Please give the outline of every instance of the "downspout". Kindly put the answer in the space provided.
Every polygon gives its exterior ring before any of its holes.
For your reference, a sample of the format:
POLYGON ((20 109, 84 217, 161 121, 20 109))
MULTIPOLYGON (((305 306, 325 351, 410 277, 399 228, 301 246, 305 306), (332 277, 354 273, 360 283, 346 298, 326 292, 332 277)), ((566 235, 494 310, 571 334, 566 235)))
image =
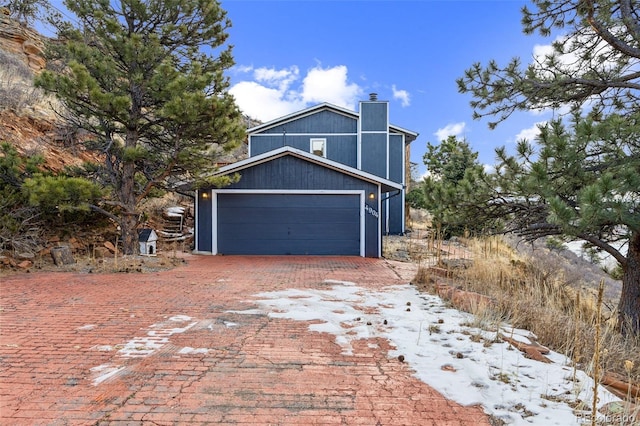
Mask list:
MULTIPOLYGON (((381 199, 380 201, 381 203, 399 195, 402 195, 405 188, 405 185, 403 185, 403 189, 398 190, 393 194, 381 199)), ((389 234, 389 219, 388 217, 389 207, 387 203, 386 214, 387 212, 386 225, 387 229, 385 230, 387 235, 389 234)))
POLYGON ((404 188, 402 189, 398 189, 396 193, 385 198, 383 198, 382 197, 381 202, 397 196, 402 194, 404 188))

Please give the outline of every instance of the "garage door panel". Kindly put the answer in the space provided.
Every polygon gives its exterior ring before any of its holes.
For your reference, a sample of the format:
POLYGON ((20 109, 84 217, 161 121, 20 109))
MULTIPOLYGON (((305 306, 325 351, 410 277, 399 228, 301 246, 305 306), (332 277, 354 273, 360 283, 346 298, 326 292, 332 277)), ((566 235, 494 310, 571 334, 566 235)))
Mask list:
POLYGON ((240 245, 241 241, 237 240, 222 254, 235 255, 312 255, 359 255, 360 248, 358 242, 348 241, 343 241, 341 245, 334 241, 330 242, 324 241, 313 241, 313 246, 310 245, 310 241, 298 240, 294 240, 290 241, 278 251, 265 253, 264 247, 268 246, 273 247, 278 247, 279 242, 271 240, 259 240, 253 239, 250 244, 244 244, 240 245))
POLYGON ((257 237, 261 239, 318 240, 344 240, 346 236, 353 235, 354 228, 358 229, 359 223, 334 223, 330 225, 322 224, 276 224, 272 225, 266 224, 247 224, 241 227, 234 227, 226 226, 218 232, 219 238, 224 239, 245 239, 250 240, 257 237))
POLYGON ((359 226, 360 222, 359 216, 353 210, 345 209, 333 210, 322 213, 317 212, 293 211, 285 209, 279 209, 267 211, 263 211, 260 213, 249 214, 241 209, 229 209, 219 208, 218 215, 225 218, 224 223, 228 225, 250 224, 275 225, 279 223, 291 225, 296 224, 324 224, 349 223, 355 226, 359 226))
POLYGON ((231 194, 219 193, 217 215, 218 252, 222 254, 273 254, 360 255, 360 196, 356 194, 267 194, 235 193, 231 194))
POLYGON ((293 194, 289 195, 279 194, 262 194, 258 193, 250 194, 223 194, 221 193, 217 195, 224 198, 226 207, 249 208, 275 208, 282 207, 284 200, 293 197, 295 198, 295 204, 297 207, 318 208, 325 208, 330 199, 331 206, 338 208, 341 207, 351 208, 357 195, 342 195, 337 197, 331 194, 293 194))
POLYGON ((276 223, 286 217, 288 223, 324 223, 329 222, 333 223, 343 221, 359 224, 359 217, 352 215, 353 209, 337 208, 312 209, 295 207, 293 208, 273 208, 251 207, 260 210, 254 214, 248 214, 247 209, 238 207, 234 208, 220 207, 218 210, 219 214, 225 217, 225 223, 230 224, 236 224, 247 223, 247 217, 252 216, 252 223, 271 224, 276 223))

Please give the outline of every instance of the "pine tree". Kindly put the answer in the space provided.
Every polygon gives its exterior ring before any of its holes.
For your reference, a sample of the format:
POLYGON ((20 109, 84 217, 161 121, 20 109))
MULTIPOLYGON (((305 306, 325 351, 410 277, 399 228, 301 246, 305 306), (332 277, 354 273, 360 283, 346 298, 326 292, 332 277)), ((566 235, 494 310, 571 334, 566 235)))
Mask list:
POLYGON ((423 157, 423 161, 427 168, 428 174, 421 183, 422 201, 422 207, 426 208, 433 216, 433 221, 442 231, 445 236, 461 235, 466 231, 475 232, 486 226, 486 223, 474 223, 461 215, 457 205, 457 200, 461 199, 468 183, 476 177, 483 176, 483 170, 477 159, 478 153, 473 151, 466 140, 460 140, 454 136, 449 136, 446 140, 442 140, 439 145, 427 144, 427 150, 423 157))
POLYGON ((34 22, 54 22, 60 18, 60 13, 54 9, 48 0, 8 0, 3 6, 9 10, 9 15, 20 23, 25 26, 30 26, 34 24, 34 22))
POLYGON ((640 106, 640 73, 637 66, 640 61, 640 3, 636 0, 532 0, 535 10, 524 7, 522 23, 525 34, 538 33, 543 36, 552 36, 554 31, 563 31, 563 35, 556 37, 551 44, 553 51, 523 66, 521 58, 515 57, 503 68, 491 59, 486 66, 476 62, 457 81, 459 92, 471 94, 473 98, 471 102, 475 118, 492 117, 496 119, 488 124, 492 128, 516 111, 540 110, 570 107, 577 111, 588 102, 594 114, 638 110, 640 106))
POLYGON ((637 66, 640 62, 640 2, 632 0, 533 0, 534 10, 524 7, 522 23, 525 32, 551 36, 554 30, 561 29, 566 34, 553 41, 553 52, 525 67, 517 57, 504 67, 491 60, 486 66, 474 64, 457 83, 461 93, 471 93, 475 119, 487 116, 495 118, 489 125, 494 127, 518 110, 571 107, 574 115, 570 132, 559 119, 543 127, 536 146, 522 141, 515 156, 509 156, 504 149, 498 150, 499 165, 495 174, 481 184, 481 203, 466 200, 468 207, 493 217, 500 215, 511 218, 510 229, 533 239, 549 235, 562 235, 567 238, 581 239, 613 256, 623 268, 623 288, 618 308, 620 325, 624 333, 640 334, 640 143, 640 73, 637 66))
POLYGON ((226 45, 230 23, 219 3, 211 0, 124 0, 116 2, 93 0, 66 0, 65 7, 76 16, 74 23, 60 22, 57 28, 57 39, 48 46, 48 68, 36 79, 39 86, 57 95, 66 108, 60 111, 73 125, 88 132, 91 136, 85 145, 103 157, 101 165, 90 170, 94 177, 112 191, 112 198, 101 205, 91 207, 116 220, 121 228, 124 254, 134 254, 137 240, 138 203, 156 188, 172 189, 184 179, 202 183, 215 168, 216 158, 220 152, 234 148, 245 136, 240 112, 228 90, 229 83, 223 72, 233 65, 231 47, 226 45))

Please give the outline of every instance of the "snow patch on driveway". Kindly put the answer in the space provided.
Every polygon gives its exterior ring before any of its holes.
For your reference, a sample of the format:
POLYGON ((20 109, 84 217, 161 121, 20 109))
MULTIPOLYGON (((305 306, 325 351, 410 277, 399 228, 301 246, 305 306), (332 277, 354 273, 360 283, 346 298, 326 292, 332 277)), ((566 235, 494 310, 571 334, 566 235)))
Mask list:
MULTIPOLYGON (((136 337, 122 344, 116 345, 113 347, 109 345, 96 345, 91 349, 101 351, 107 351, 113 348, 119 349, 115 355, 116 357, 124 359, 148 357, 162 348, 169 343, 172 335, 183 333, 195 326, 199 322, 186 315, 177 315, 171 317, 166 321, 158 324, 154 324, 150 326, 146 336, 136 337), (175 323, 186 323, 182 327, 175 323)), ((127 367, 121 366, 115 363, 110 363, 91 368, 93 386, 96 386, 116 376, 126 372, 127 367)), ((206 353, 207 349, 182 348, 186 352, 178 351, 182 354, 201 353, 206 353)))
MULTIPOLYGON (((421 293, 411 285, 391 286, 379 291, 362 288, 350 283, 327 281, 332 287, 320 289, 294 289, 256 294, 254 302, 260 309, 246 310, 245 314, 255 314, 261 310, 270 317, 314 322, 308 326, 310 331, 331 333, 346 354, 353 354, 353 341, 371 338, 386 338, 395 349, 389 352, 389 357, 404 360, 415 372, 415 376, 447 397, 463 405, 481 404, 487 413, 501 419, 505 424, 522 425, 560 425, 578 424, 589 411, 574 410, 580 400, 586 403, 585 410, 589 410, 593 395, 593 380, 582 371, 572 369, 570 360, 563 355, 553 352, 546 356, 554 362, 548 364, 529 359, 506 342, 496 338, 498 327, 507 335, 525 341, 529 331, 513 329, 504 323, 480 326, 473 315, 449 308, 440 297, 421 293)), ((598 387, 598 407, 619 399, 602 387, 598 387)))

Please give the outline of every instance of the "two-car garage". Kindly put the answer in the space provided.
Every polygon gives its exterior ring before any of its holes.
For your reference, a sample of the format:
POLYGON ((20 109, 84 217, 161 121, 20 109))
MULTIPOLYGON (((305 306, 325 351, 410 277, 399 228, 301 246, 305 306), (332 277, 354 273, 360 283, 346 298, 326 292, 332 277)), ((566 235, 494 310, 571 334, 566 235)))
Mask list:
POLYGON ((364 229, 361 214, 363 201, 359 193, 341 193, 337 194, 289 192, 283 193, 260 193, 244 191, 236 192, 216 192, 216 220, 217 254, 282 255, 362 255, 361 243, 364 238, 364 229))
POLYGON ((303 151, 286 146, 219 169, 219 175, 240 175, 240 179, 222 188, 201 188, 195 192, 195 253, 218 255, 339 255, 373 257, 381 257, 381 198, 385 193, 401 190, 401 185, 303 151))

